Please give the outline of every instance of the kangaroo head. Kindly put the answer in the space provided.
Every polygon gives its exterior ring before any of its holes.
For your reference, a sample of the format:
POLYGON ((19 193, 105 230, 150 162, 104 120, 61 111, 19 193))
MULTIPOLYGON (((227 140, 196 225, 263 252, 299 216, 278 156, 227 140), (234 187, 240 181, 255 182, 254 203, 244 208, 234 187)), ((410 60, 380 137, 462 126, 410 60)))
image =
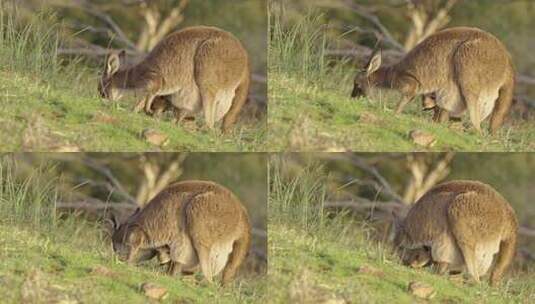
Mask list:
POLYGON ((126 52, 123 50, 119 52, 113 52, 108 55, 106 59, 105 66, 102 76, 98 85, 98 90, 101 98, 108 99, 113 101, 121 98, 121 93, 114 84, 114 77, 120 69, 124 62, 126 52))
POLYGON ((401 258, 402 258, 403 264, 409 266, 413 268, 421 268, 426 266, 432 262, 431 248, 427 246, 417 248, 413 249, 407 249, 403 250, 403 254, 401 258))
MULTIPOLYGON (((113 249, 115 253, 122 262, 128 260, 130 253, 133 249, 138 249, 144 237, 144 233, 143 232, 137 224, 136 226, 135 220, 132 220, 139 211, 139 207, 134 214, 123 224, 119 224, 116 218, 112 217, 113 228, 112 241, 113 249)), ((138 252, 137 260, 145 260, 148 258, 143 256, 139 257, 140 254, 145 256, 145 252, 138 252)), ((147 255, 152 254, 151 258, 156 254, 152 253, 147 253, 147 255)))
POLYGON ((394 211, 392 213, 394 219, 393 223, 394 231, 394 247, 398 254, 403 264, 409 266, 413 268, 420 268, 426 266, 432 262, 431 247, 425 246, 415 248, 412 246, 413 242, 410 236, 407 232, 405 228, 404 220, 398 212, 394 211))
POLYGON ((376 86, 380 86, 385 76, 385 67, 381 68, 382 57, 381 50, 377 48, 371 55, 364 69, 360 70, 357 74, 354 80, 354 87, 351 96, 353 98, 370 95, 370 90, 376 86))

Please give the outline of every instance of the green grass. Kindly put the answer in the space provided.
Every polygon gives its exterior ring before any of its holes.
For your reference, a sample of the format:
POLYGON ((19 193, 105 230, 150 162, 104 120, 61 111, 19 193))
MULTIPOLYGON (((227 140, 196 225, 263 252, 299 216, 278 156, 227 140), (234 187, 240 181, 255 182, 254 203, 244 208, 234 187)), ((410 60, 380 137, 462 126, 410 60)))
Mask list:
POLYGON ((159 120, 143 114, 136 114, 131 111, 136 100, 126 100, 120 103, 106 103, 97 96, 98 73, 96 69, 78 59, 67 61, 58 55, 58 42, 61 34, 52 14, 44 12, 30 19, 20 19, 16 9, 0 6, 0 140, 3 144, 0 150, 5 151, 29 150, 34 151, 74 150, 95 151, 149 151, 153 150, 182 151, 254 151, 263 150, 266 133, 265 119, 258 121, 245 118, 228 134, 222 134, 220 130, 183 126, 172 123, 171 117, 164 117, 159 120), (168 136, 168 143, 162 147, 152 145, 141 135, 145 129, 153 129, 168 136))
POLYGON ((431 113, 422 113, 418 111, 416 102, 401 115, 394 115, 393 105, 379 104, 367 99, 361 98, 356 100, 349 98, 350 86, 340 87, 340 91, 305 83, 285 73, 270 73, 269 142, 273 150, 311 151, 342 151, 346 150, 361 151, 410 151, 419 150, 442 151, 448 150, 463 151, 530 151, 535 149, 535 130, 532 122, 523 122, 505 126, 495 138, 489 135, 480 136, 471 128, 467 129, 458 125, 438 124, 431 121, 431 113), (432 148, 420 148, 409 139, 409 132, 416 129, 423 130, 434 135, 437 141, 432 148))
POLYGON ((136 266, 129 266, 118 261, 112 253, 111 242, 103 226, 76 216, 58 213, 54 206, 58 196, 55 185, 58 181, 45 178, 46 167, 33 170, 29 177, 21 179, 17 173, 25 168, 4 157, 0 160, 0 260, 0 293, 3 303, 61 303, 115 303, 146 303, 150 301, 140 289, 141 284, 149 282, 168 289, 168 296, 162 303, 263 303, 266 289, 265 281, 262 277, 253 275, 239 278, 230 286, 224 287, 204 281, 200 272, 192 277, 169 277, 155 262, 136 266))
POLYGON ((285 164, 276 159, 271 164, 271 190, 269 204, 269 275, 270 297, 273 303, 292 303, 303 297, 311 301, 324 302, 331 301, 347 301, 342 303, 412 303, 425 302, 410 294, 407 289, 410 282, 417 281, 429 284, 435 289, 437 295, 429 302, 438 303, 531 303, 535 298, 535 277, 531 274, 516 274, 506 277, 501 288, 491 288, 486 283, 472 285, 434 274, 429 268, 416 270, 403 266, 387 244, 371 240, 370 236, 373 228, 366 222, 358 221, 346 214, 327 213, 320 207, 325 199, 325 186, 326 181, 321 168, 307 169, 296 177, 290 178, 281 173, 280 168, 286 168, 285 164), (360 267, 367 267, 375 272, 362 272, 360 267))
POLYGON ((154 266, 130 267, 115 261, 110 252, 110 248, 100 245, 94 247, 84 246, 82 240, 63 240, 55 234, 66 234, 70 231, 58 229, 51 235, 17 226, 0 225, 0 256, 2 260, 0 267, 0 294, 2 294, 2 303, 35 303, 37 298, 32 298, 31 293, 40 294, 42 303, 55 302, 61 300, 72 300, 82 303, 145 303, 149 300, 140 290, 141 283, 151 282, 167 289, 169 294, 164 303, 242 303, 262 302, 261 297, 262 283, 257 281, 244 281, 237 283, 235 287, 222 288, 202 282, 200 277, 188 278, 168 277, 154 266), (110 273, 100 273, 94 270, 103 266, 110 273))
POLYGON ((513 121, 502 128, 497 136, 484 135, 480 137, 466 120, 463 124, 439 124, 431 122, 431 113, 422 112, 419 102, 415 101, 400 115, 395 115, 393 109, 396 102, 376 101, 364 98, 351 99, 352 82, 357 70, 348 59, 335 59, 326 55, 327 49, 336 49, 339 41, 327 35, 322 15, 312 14, 299 22, 288 26, 283 26, 278 16, 271 16, 271 29, 269 79, 269 130, 268 141, 272 150, 311 151, 411 151, 418 150, 443 151, 447 150, 464 151, 530 151, 535 149, 535 130, 533 121, 513 121), (409 137, 409 132, 416 129, 426 131, 434 135, 437 141, 431 148, 417 146, 409 137))

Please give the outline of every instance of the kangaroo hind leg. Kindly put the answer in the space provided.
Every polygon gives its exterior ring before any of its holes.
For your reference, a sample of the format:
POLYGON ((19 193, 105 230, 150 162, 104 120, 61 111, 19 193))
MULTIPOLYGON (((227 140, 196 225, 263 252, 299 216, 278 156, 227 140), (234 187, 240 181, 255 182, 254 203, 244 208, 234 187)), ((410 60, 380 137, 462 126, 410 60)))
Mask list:
POLYGON ((225 251, 219 250, 219 248, 202 246, 197 249, 199 260, 200 266, 203 274, 207 281, 211 283, 213 282, 213 278, 219 274, 223 268, 230 252, 230 250, 225 251))
POLYGON ((489 106, 492 107, 497 97, 493 99, 492 97, 502 85, 503 81, 499 75, 503 75, 506 73, 507 59, 501 52, 483 52, 479 51, 497 47, 492 41, 481 39, 472 39, 462 43, 455 51, 453 58, 454 72, 454 78, 459 88, 463 100, 468 110, 471 122, 478 133, 482 134, 481 126, 481 122, 486 118, 489 106))
POLYGON ((234 96, 236 87, 242 78, 243 72, 247 65, 246 55, 241 52, 236 50, 236 42, 231 39, 208 39, 200 44, 197 49, 194 59, 195 67, 195 79, 196 83, 199 88, 202 99, 202 103, 207 126, 212 129, 216 122, 221 119, 224 115, 218 115, 218 104, 221 99, 221 94, 226 95, 232 93, 229 104, 221 107, 226 108, 224 112, 228 112, 234 96))

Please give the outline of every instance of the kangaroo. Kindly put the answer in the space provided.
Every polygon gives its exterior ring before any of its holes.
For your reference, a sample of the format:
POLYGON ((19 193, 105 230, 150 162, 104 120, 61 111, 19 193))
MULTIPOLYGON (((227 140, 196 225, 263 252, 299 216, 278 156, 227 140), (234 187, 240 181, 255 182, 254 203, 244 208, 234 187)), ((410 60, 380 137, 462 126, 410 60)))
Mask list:
POLYGON ((507 201, 495 190, 488 185, 474 181, 464 181, 460 180, 443 183, 434 187, 415 203, 403 220, 398 219, 395 214, 395 231, 394 246, 399 249, 402 261, 424 265, 431 261, 425 259, 425 254, 421 255, 419 262, 404 256, 403 250, 407 249, 411 255, 411 250, 426 247, 430 248, 430 257, 433 263, 437 264, 439 273, 444 273, 449 270, 454 271, 461 271, 465 268, 470 276, 478 283, 480 276, 485 275, 491 266, 495 253, 497 258, 490 276, 490 283, 493 287, 498 284, 514 257, 517 237, 518 224, 514 211, 507 201))
POLYGON ((481 134, 481 122, 490 116, 490 131, 493 136, 502 125, 511 107, 515 82, 515 73, 511 57, 503 44, 491 34, 476 28, 458 27, 440 31, 426 38, 401 59, 397 64, 381 67, 381 52, 377 50, 373 52, 365 68, 365 73, 359 73, 355 78, 352 97, 365 95, 373 97, 377 92, 390 89, 401 93, 401 98, 394 113, 400 114, 408 103, 418 95, 436 93, 436 103, 440 110, 438 121, 447 121, 449 116, 460 117, 468 110, 470 120, 476 130, 481 134))
POLYGON ((106 99, 115 100, 121 98, 124 93, 131 92, 142 97, 133 110, 137 112, 144 109, 147 114, 151 114, 153 101, 158 96, 167 95, 173 105, 184 115, 192 115, 203 112, 206 125, 212 130, 216 123, 223 119, 222 128, 225 132, 235 123, 241 110, 247 99, 250 83, 250 73, 249 60, 247 52, 238 39, 230 33, 214 27, 198 26, 187 28, 173 33, 162 40, 139 64, 128 67, 123 67, 125 52, 114 52, 107 57, 104 71, 98 87, 101 97, 106 99))
POLYGON ((165 257, 169 258, 167 273, 174 276, 177 272, 192 272, 199 266, 206 279, 211 282, 215 276, 222 272, 222 283, 227 284, 232 281, 249 250, 251 241, 251 228, 247 212, 239 200, 231 191, 216 183, 204 181, 186 181, 173 184, 161 192, 142 209, 132 215, 122 226, 115 223, 114 232, 112 238, 113 248, 119 259, 132 264, 142 259, 150 259, 157 254, 161 263, 167 262, 165 257))

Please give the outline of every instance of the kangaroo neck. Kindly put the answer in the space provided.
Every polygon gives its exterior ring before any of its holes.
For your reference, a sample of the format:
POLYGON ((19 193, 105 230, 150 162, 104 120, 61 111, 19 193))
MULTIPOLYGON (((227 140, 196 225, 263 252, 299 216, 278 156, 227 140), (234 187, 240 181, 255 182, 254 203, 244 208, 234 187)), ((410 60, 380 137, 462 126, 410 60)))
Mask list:
POLYGON ((394 67, 392 66, 387 66, 389 67, 384 67, 380 69, 376 72, 376 83, 380 85, 381 87, 386 88, 393 88, 394 82, 394 81, 397 77, 396 76, 396 71, 394 67))
POLYGON ((389 88, 398 89, 398 87, 404 82, 399 80, 410 78, 411 79, 412 79, 418 83, 418 87, 421 88, 422 86, 421 82, 420 82, 416 76, 405 68, 401 68, 397 65, 394 65, 387 68, 388 69, 386 77, 387 84, 389 88))
POLYGON ((128 90, 138 89, 142 88, 145 83, 145 80, 143 76, 147 74, 148 70, 140 65, 136 65, 119 71, 113 76, 113 85, 117 88, 128 90))

